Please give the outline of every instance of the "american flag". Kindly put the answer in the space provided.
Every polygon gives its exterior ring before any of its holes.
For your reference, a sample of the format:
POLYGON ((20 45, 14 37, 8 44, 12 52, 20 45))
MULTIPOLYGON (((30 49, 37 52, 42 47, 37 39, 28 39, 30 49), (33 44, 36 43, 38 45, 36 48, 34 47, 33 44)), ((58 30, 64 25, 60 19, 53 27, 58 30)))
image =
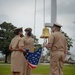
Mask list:
POLYGON ((42 50, 42 48, 40 48, 35 52, 29 52, 29 50, 25 48, 23 48, 27 51, 26 52, 24 55, 27 61, 27 62, 30 67, 31 69, 32 67, 32 69, 37 67, 39 60, 41 56, 42 50))

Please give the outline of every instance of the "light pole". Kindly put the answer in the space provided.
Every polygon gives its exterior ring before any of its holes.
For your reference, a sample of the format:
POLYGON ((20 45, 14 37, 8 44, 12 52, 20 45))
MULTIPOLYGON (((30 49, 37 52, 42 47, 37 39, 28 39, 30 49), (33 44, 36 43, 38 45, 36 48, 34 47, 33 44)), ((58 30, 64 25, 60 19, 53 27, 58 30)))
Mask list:
POLYGON ((57 21, 57 0, 51 0, 51 25, 53 25, 53 23, 57 21))
POLYGON ((52 27, 54 22, 57 22, 57 0, 51 0, 51 23, 45 23, 46 28, 47 27, 51 27, 50 28, 52 27))

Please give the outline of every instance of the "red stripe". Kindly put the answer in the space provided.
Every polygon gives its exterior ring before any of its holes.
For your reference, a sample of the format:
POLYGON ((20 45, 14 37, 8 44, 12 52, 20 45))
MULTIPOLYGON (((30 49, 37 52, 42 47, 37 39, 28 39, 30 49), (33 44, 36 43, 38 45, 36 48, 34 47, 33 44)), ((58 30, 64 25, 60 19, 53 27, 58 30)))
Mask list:
POLYGON ((32 65, 31 65, 28 61, 28 65, 33 69, 37 67, 32 65))

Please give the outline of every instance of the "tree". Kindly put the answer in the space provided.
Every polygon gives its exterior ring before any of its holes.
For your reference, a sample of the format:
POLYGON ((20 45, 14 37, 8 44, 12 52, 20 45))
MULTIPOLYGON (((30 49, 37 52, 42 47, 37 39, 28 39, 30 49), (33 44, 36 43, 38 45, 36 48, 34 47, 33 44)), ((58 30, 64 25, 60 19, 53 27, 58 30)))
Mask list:
POLYGON ((9 48, 8 48, 11 40, 14 36, 14 32, 13 34, 14 28, 17 28, 15 26, 10 23, 4 22, 1 24, 0 25, 0 29, 1 27, 0 32, 0 52, 1 50, 4 55, 5 53, 5 63, 7 63, 7 59, 8 55, 12 52, 9 51, 9 48))
POLYGON ((34 39, 34 51, 37 51, 41 46, 42 48, 42 45, 38 43, 38 40, 35 35, 32 34, 32 38, 34 39))
POLYGON ((67 46, 69 51, 71 47, 73 47, 72 43, 73 44, 72 38, 71 38, 66 34, 68 33, 66 33, 62 31, 62 32, 66 38, 67 42, 67 46))

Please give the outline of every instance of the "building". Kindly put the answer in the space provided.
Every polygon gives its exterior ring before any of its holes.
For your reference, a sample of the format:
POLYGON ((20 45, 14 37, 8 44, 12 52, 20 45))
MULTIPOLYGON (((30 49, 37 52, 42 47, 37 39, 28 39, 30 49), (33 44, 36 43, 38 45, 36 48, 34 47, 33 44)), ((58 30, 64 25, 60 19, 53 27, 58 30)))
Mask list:
POLYGON ((66 63, 71 64, 75 64, 75 55, 71 53, 68 51, 68 52, 65 59, 66 63))

